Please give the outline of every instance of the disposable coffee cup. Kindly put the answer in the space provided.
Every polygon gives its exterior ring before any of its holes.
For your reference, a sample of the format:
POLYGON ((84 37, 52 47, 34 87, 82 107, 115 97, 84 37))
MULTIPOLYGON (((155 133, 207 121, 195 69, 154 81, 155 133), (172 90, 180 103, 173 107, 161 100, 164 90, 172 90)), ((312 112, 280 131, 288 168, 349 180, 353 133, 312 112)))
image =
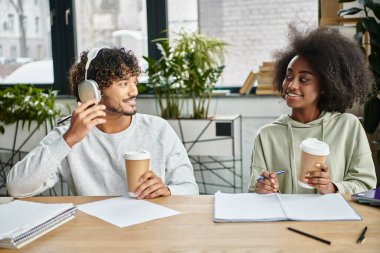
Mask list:
POLYGON ((317 163, 325 163, 326 158, 329 154, 329 145, 325 143, 314 138, 307 138, 302 142, 300 146, 301 152, 300 165, 300 169, 299 173, 298 180, 299 185, 305 188, 309 189, 313 189, 305 180, 305 176, 311 172, 320 171, 320 169, 314 165, 317 163))
POLYGON ((149 169, 150 153, 146 152, 129 152, 124 154, 126 172, 128 189, 128 195, 131 197, 137 197, 134 193, 136 189, 140 184, 139 180, 145 172, 146 173, 149 169))

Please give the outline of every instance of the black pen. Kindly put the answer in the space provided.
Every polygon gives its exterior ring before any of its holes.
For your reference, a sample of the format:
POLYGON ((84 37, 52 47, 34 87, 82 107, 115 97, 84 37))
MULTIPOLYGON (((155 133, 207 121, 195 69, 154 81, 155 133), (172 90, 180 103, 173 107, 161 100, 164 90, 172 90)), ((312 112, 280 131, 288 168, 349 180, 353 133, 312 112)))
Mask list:
MULTIPOLYGON (((59 125, 72 117, 72 115, 69 115, 61 119, 57 122, 55 123, 58 125, 59 125)), ((92 104, 85 109, 87 109, 97 104, 94 104, 96 103, 92 104)))
POLYGON ((366 226, 361 233, 357 241, 357 243, 363 243, 365 239, 365 235, 367 230, 367 226, 366 226))
POLYGON ((59 125, 72 117, 72 115, 68 115, 70 116, 67 116, 61 119, 57 122, 55 123, 58 125, 59 125))
POLYGON ((314 239, 327 244, 330 245, 331 245, 331 242, 329 241, 318 237, 307 233, 293 228, 292 227, 288 227, 287 229, 300 234, 314 239))

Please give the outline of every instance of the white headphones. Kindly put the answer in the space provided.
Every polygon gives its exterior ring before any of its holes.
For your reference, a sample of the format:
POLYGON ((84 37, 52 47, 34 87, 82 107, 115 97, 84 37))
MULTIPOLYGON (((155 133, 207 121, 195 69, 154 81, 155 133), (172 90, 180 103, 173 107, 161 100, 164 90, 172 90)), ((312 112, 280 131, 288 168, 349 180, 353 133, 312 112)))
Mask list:
POLYGON ((93 59, 96 58, 96 57, 100 50, 104 48, 109 48, 107 47, 95 47, 90 50, 87 55, 87 62, 85 68, 85 80, 79 83, 78 88, 78 92, 79 98, 82 103, 84 103, 92 99, 100 100, 101 96, 100 92, 99 87, 96 81, 88 79, 87 78, 87 72, 93 59))

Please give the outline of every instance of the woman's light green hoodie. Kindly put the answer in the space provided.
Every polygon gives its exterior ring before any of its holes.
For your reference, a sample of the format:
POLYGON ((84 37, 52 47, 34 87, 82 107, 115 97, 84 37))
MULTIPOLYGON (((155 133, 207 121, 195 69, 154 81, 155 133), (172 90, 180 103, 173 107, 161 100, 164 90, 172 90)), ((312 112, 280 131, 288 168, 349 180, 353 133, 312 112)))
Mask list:
POLYGON ((291 119, 288 115, 283 115, 273 123, 262 127, 258 132, 255 138, 251 167, 252 174, 249 191, 253 192, 255 188, 256 178, 265 170, 272 171, 285 170, 284 174, 278 175, 280 191, 283 193, 317 193, 316 189, 306 189, 297 184, 297 177, 300 165, 300 145, 303 140, 309 137, 316 138, 325 142, 330 146, 330 154, 325 162, 329 168, 330 180, 337 186, 339 193, 355 193, 375 188, 376 186, 376 177, 374 165, 371 155, 371 152, 365 132, 356 116, 348 113, 337 113, 323 112, 319 118, 311 122, 304 124, 291 119))

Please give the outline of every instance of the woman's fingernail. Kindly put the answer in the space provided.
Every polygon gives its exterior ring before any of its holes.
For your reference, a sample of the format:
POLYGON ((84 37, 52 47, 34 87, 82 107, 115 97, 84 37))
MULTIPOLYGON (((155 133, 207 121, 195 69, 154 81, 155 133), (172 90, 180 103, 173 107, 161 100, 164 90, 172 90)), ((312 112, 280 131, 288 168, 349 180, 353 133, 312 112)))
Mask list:
POLYGON ((316 163, 315 166, 317 167, 321 167, 321 164, 320 163, 316 163))

